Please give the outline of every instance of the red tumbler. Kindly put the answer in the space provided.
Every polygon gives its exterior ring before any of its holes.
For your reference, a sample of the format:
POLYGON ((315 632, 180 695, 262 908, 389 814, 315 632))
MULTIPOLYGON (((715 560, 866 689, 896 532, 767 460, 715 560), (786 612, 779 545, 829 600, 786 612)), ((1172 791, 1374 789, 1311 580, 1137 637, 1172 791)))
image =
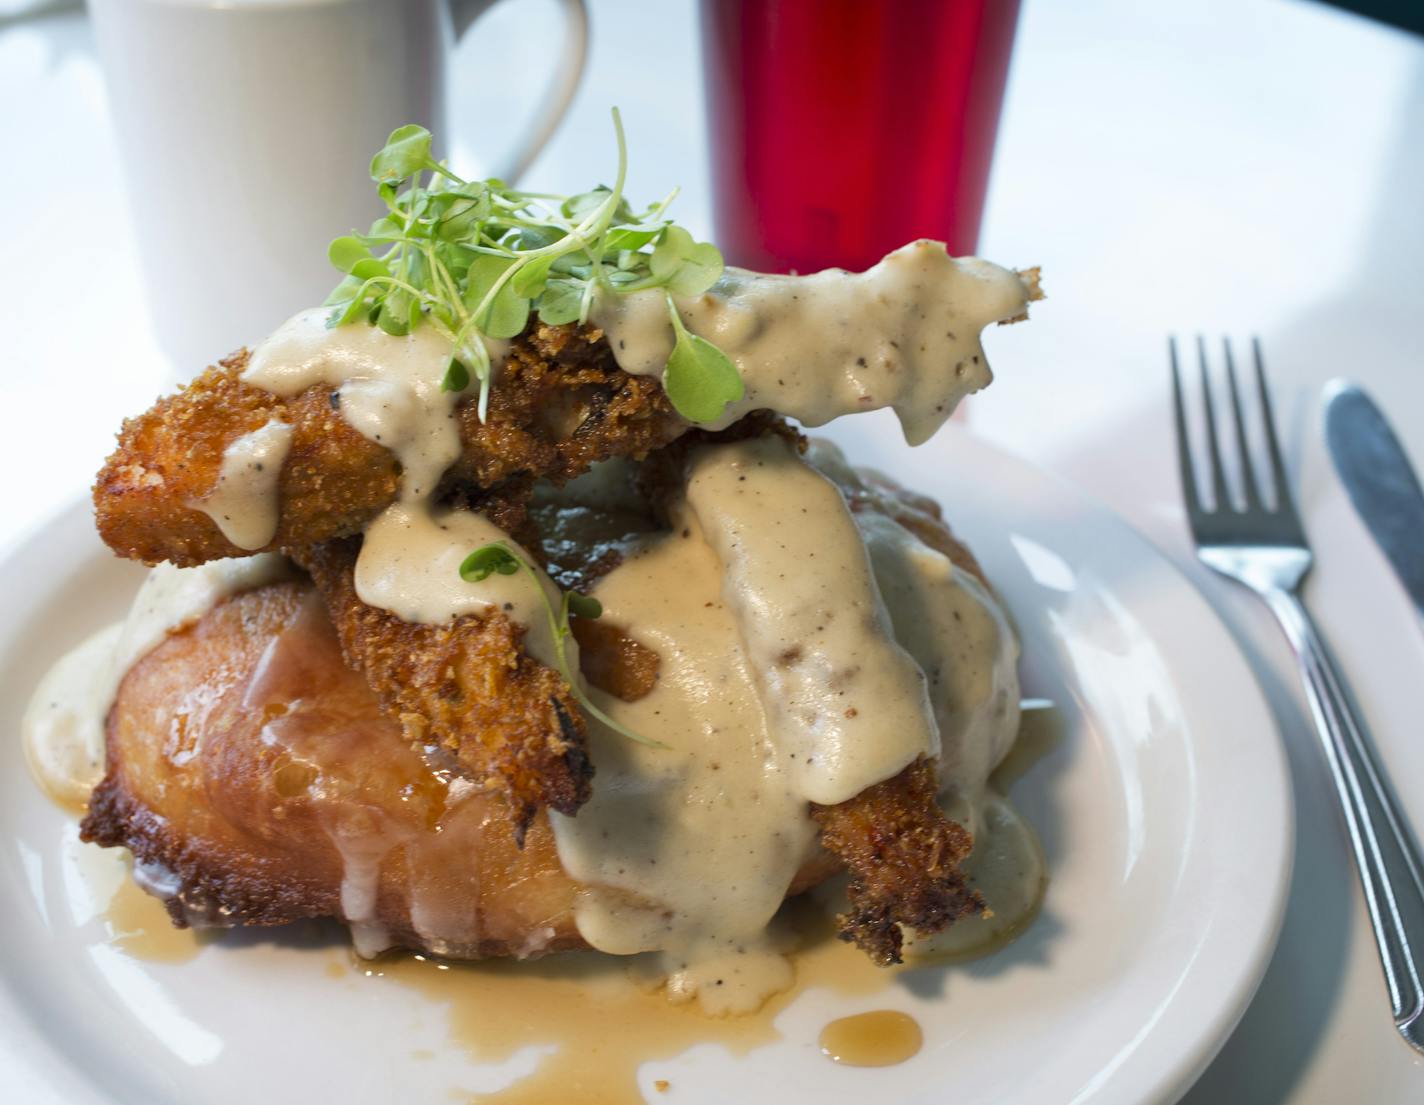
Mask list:
POLYGON ((763 271, 812 271, 834 266, 860 271, 916 237, 944 240, 955 255, 975 252, 1019 5, 1018 0, 701 0, 701 20, 717 242, 729 263, 763 271))

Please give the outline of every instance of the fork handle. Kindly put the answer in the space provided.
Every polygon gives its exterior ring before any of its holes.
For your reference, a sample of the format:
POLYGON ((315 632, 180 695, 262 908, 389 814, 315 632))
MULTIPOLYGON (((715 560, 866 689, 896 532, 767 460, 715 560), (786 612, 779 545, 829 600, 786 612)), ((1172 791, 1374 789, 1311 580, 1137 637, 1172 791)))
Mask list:
POLYGON ((1274 589, 1265 596, 1294 649, 1348 831, 1390 997, 1397 1029, 1411 1046, 1424 1053, 1424 867, 1400 813, 1388 789, 1344 681, 1310 615, 1295 593, 1274 589))

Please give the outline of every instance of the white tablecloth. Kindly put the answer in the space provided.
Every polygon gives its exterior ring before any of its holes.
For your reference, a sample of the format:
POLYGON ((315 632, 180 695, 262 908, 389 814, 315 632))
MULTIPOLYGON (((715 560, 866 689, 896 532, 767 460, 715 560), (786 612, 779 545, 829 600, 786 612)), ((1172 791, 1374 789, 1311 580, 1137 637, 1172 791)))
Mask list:
MULTIPOLYGON (((1424 826, 1424 748, 1414 707, 1424 653, 1419 624, 1344 499, 1320 447, 1319 394, 1325 380, 1343 374, 1363 382, 1386 407, 1414 456, 1424 463, 1424 42, 1304 0, 1198 0, 1187 5, 1114 0, 1026 0, 980 252, 1008 265, 1042 264, 1049 297, 1029 324, 989 336, 1000 379, 969 411, 977 432, 1074 481, 1124 514, 1194 578, 1238 635, 1274 705, 1290 749, 1300 823, 1295 882, 1281 944, 1255 1004, 1187 1102, 1316 1105, 1353 1101, 1403 1105, 1424 1100, 1424 1062, 1395 1037, 1359 891, 1286 648, 1266 616, 1251 600, 1194 565, 1178 498, 1166 397, 1165 333, 1262 335, 1304 512, 1321 558, 1310 598, 1346 665, 1414 824, 1424 826)), ((170 375, 150 332, 92 37, 82 15, 0 25, 0 200, 7 248, 0 269, 0 460, 7 475, 2 548, 85 489, 122 414, 143 409, 170 375)), ((579 191, 612 160, 606 108, 619 103, 628 126, 634 191, 650 198, 681 182, 680 217, 697 232, 710 233, 695 5, 594 0, 592 66, 572 118, 531 172, 528 184, 579 191)), ((492 142, 520 125, 525 52, 488 48, 525 20, 553 31, 555 13, 547 0, 498 7, 455 63, 456 159, 475 169, 479 153, 457 139, 476 130, 492 142)))

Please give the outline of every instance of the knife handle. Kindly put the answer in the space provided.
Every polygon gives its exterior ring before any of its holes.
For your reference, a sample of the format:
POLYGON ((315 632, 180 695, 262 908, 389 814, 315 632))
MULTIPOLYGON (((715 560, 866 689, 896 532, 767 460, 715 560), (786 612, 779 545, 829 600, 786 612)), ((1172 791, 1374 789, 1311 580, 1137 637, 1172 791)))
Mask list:
POLYGON ((1392 796, 1344 682, 1314 622, 1296 594, 1275 589, 1266 596, 1296 654, 1312 712, 1327 759, 1352 846, 1393 1009, 1395 1025, 1407 1043, 1424 1053, 1424 870, 1404 820, 1392 796))

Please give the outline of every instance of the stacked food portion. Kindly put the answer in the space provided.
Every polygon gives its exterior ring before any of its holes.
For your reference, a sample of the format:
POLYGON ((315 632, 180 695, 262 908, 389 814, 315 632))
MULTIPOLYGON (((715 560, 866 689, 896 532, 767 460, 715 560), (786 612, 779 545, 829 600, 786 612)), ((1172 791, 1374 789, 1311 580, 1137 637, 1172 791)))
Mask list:
MULTIPOLYGON (((389 212, 366 233, 334 242, 331 257, 348 274, 326 306, 300 313, 254 349, 233 355, 126 425, 94 488, 98 530, 114 552, 155 566, 126 628, 104 639, 113 674, 89 732, 104 739, 103 774, 89 797, 84 838, 133 851, 136 875, 182 925, 279 924, 316 916, 345 920, 362 955, 400 946, 456 957, 531 956, 573 948, 660 955, 671 993, 722 1011, 751 1007, 790 978, 768 927, 783 900, 844 870, 850 875, 841 933, 880 963, 899 962, 906 933, 925 937, 987 910, 964 865, 982 837, 1013 820, 986 782, 1018 732, 1017 642, 986 580, 931 501, 850 465, 838 451, 799 432, 847 414, 893 407, 912 445, 927 439, 990 376, 978 335, 987 324, 1023 318, 1037 278, 912 242, 866 272, 774 277, 723 268, 717 251, 666 220, 666 201, 636 215, 622 198, 623 157, 614 187, 563 200, 462 180, 431 158, 427 133, 403 127, 371 166, 389 212)), ((85 790, 95 749, 56 749, 85 730, 39 713, 28 726, 32 758, 55 787, 85 790)), ((1042 872, 1009 847, 1026 880, 1042 872)))

